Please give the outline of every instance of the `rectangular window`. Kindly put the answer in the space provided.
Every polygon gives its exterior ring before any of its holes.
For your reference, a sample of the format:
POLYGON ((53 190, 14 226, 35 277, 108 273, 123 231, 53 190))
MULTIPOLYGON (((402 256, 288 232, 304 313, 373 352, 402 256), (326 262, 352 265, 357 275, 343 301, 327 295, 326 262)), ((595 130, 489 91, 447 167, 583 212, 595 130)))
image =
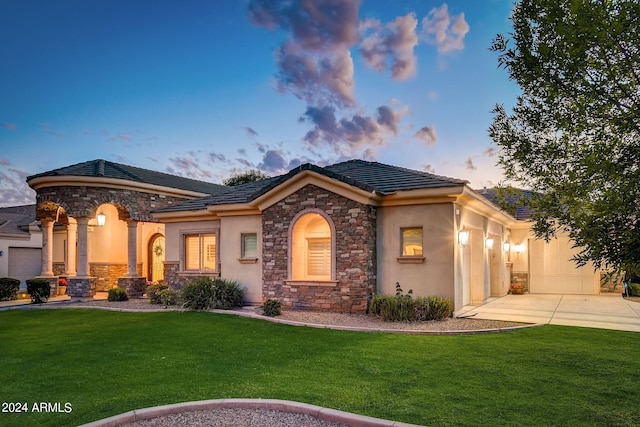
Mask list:
POLYGON ((184 236, 185 248, 185 270, 192 271, 215 271, 217 267, 216 240, 216 234, 192 234, 184 236))
POLYGON ((402 256, 423 256, 423 231, 422 227, 413 227, 411 228, 401 228, 402 250, 402 256))
POLYGON ((331 242, 330 238, 316 238, 312 239, 307 239, 308 245, 307 270, 308 276, 331 276, 331 242))
POLYGON ((241 234, 241 258, 257 258, 257 234, 253 233, 249 234, 241 234))

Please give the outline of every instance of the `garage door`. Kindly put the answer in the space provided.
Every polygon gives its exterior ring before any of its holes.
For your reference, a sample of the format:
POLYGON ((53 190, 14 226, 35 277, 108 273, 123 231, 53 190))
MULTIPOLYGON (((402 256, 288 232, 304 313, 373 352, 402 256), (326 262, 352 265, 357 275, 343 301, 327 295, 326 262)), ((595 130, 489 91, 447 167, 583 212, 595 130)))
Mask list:
POLYGON ((594 272, 594 268, 588 265, 584 267, 578 267, 571 259, 576 252, 572 246, 567 236, 560 236, 556 239, 552 239, 548 244, 543 240, 529 239, 530 281, 530 293, 579 294, 599 294, 599 273, 594 272))
POLYGON ((8 276, 14 278, 21 280, 22 285, 26 286, 26 280, 39 276, 41 272, 41 264, 42 250, 39 248, 8 248, 8 276))

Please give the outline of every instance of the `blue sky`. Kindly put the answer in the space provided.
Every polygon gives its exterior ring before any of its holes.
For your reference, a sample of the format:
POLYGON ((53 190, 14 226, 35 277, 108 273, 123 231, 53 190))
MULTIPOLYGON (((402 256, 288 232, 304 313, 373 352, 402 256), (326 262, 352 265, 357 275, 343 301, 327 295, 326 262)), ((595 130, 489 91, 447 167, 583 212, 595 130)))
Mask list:
POLYGON ((496 154, 487 133, 494 104, 512 105, 519 90, 497 66, 497 55, 487 50, 496 33, 509 33, 511 0, 456 1, 318 0, 91 0, 0 0, 0 207, 35 202, 34 194, 24 182, 28 175, 98 158, 215 182, 252 167, 274 175, 306 162, 324 165, 352 158, 363 158, 468 180, 474 188, 493 185, 501 180, 496 154))

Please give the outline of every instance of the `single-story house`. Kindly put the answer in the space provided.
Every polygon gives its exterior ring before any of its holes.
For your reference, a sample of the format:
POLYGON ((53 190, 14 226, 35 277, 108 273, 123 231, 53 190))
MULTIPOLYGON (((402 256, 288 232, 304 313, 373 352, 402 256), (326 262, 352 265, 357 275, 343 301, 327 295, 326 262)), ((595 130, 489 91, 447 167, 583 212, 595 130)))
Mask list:
POLYGON ((56 280, 61 274, 70 278, 69 294, 85 297, 118 284, 134 291, 142 289, 147 280, 162 280, 177 287, 194 276, 221 277, 238 281, 246 290, 246 303, 259 304, 270 298, 278 298, 284 306, 347 312, 365 312, 368 299, 375 293, 393 294, 397 282, 406 291, 413 290, 414 295, 440 295, 451 298, 457 311, 467 304, 479 304, 491 297, 506 295, 512 282, 522 283, 532 293, 600 293, 600 274, 588 266, 579 268, 570 260, 573 250, 568 239, 561 237, 548 243, 534 239, 528 222, 504 212, 480 191, 472 190, 467 181, 370 161, 352 160, 324 167, 306 163, 283 175, 230 188, 101 160, 95 160, 27 177, 27 182, 37 192, 37 218, 42 223, 43 255, 41 276, 56 280))

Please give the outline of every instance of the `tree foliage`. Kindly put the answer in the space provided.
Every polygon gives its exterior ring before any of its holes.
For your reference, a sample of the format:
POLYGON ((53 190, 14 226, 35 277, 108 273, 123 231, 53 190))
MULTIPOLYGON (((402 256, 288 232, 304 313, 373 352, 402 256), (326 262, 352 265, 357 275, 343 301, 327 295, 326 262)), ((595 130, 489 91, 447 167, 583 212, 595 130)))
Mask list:
POLYGON ((235 186, 251 182, 253 182, 269 178, 269 176, 261 171, 256 169, 252 169, 242 173, 236 174, 222 181, 223 185, 228 186, 235 186))
POLYGON ((581 251, 575 258, 581 265, 593 260, 595 267, 639 272, 640 268, 640 236, 638 220, 640 204, 640 4, 637 0, 521 0, 515 4, 512 16, 513 32, 507 36, 497 35, 490 49, 499 53, 498 61, 522 91, 510 113, 501 105, 495 106, 493 122, 489 130, 490 136, 500 149, 499 161, 508 179, 533 191, 534 196, 529 201, 536 236, 548 239, 559 230, 566 231, 581 251))

